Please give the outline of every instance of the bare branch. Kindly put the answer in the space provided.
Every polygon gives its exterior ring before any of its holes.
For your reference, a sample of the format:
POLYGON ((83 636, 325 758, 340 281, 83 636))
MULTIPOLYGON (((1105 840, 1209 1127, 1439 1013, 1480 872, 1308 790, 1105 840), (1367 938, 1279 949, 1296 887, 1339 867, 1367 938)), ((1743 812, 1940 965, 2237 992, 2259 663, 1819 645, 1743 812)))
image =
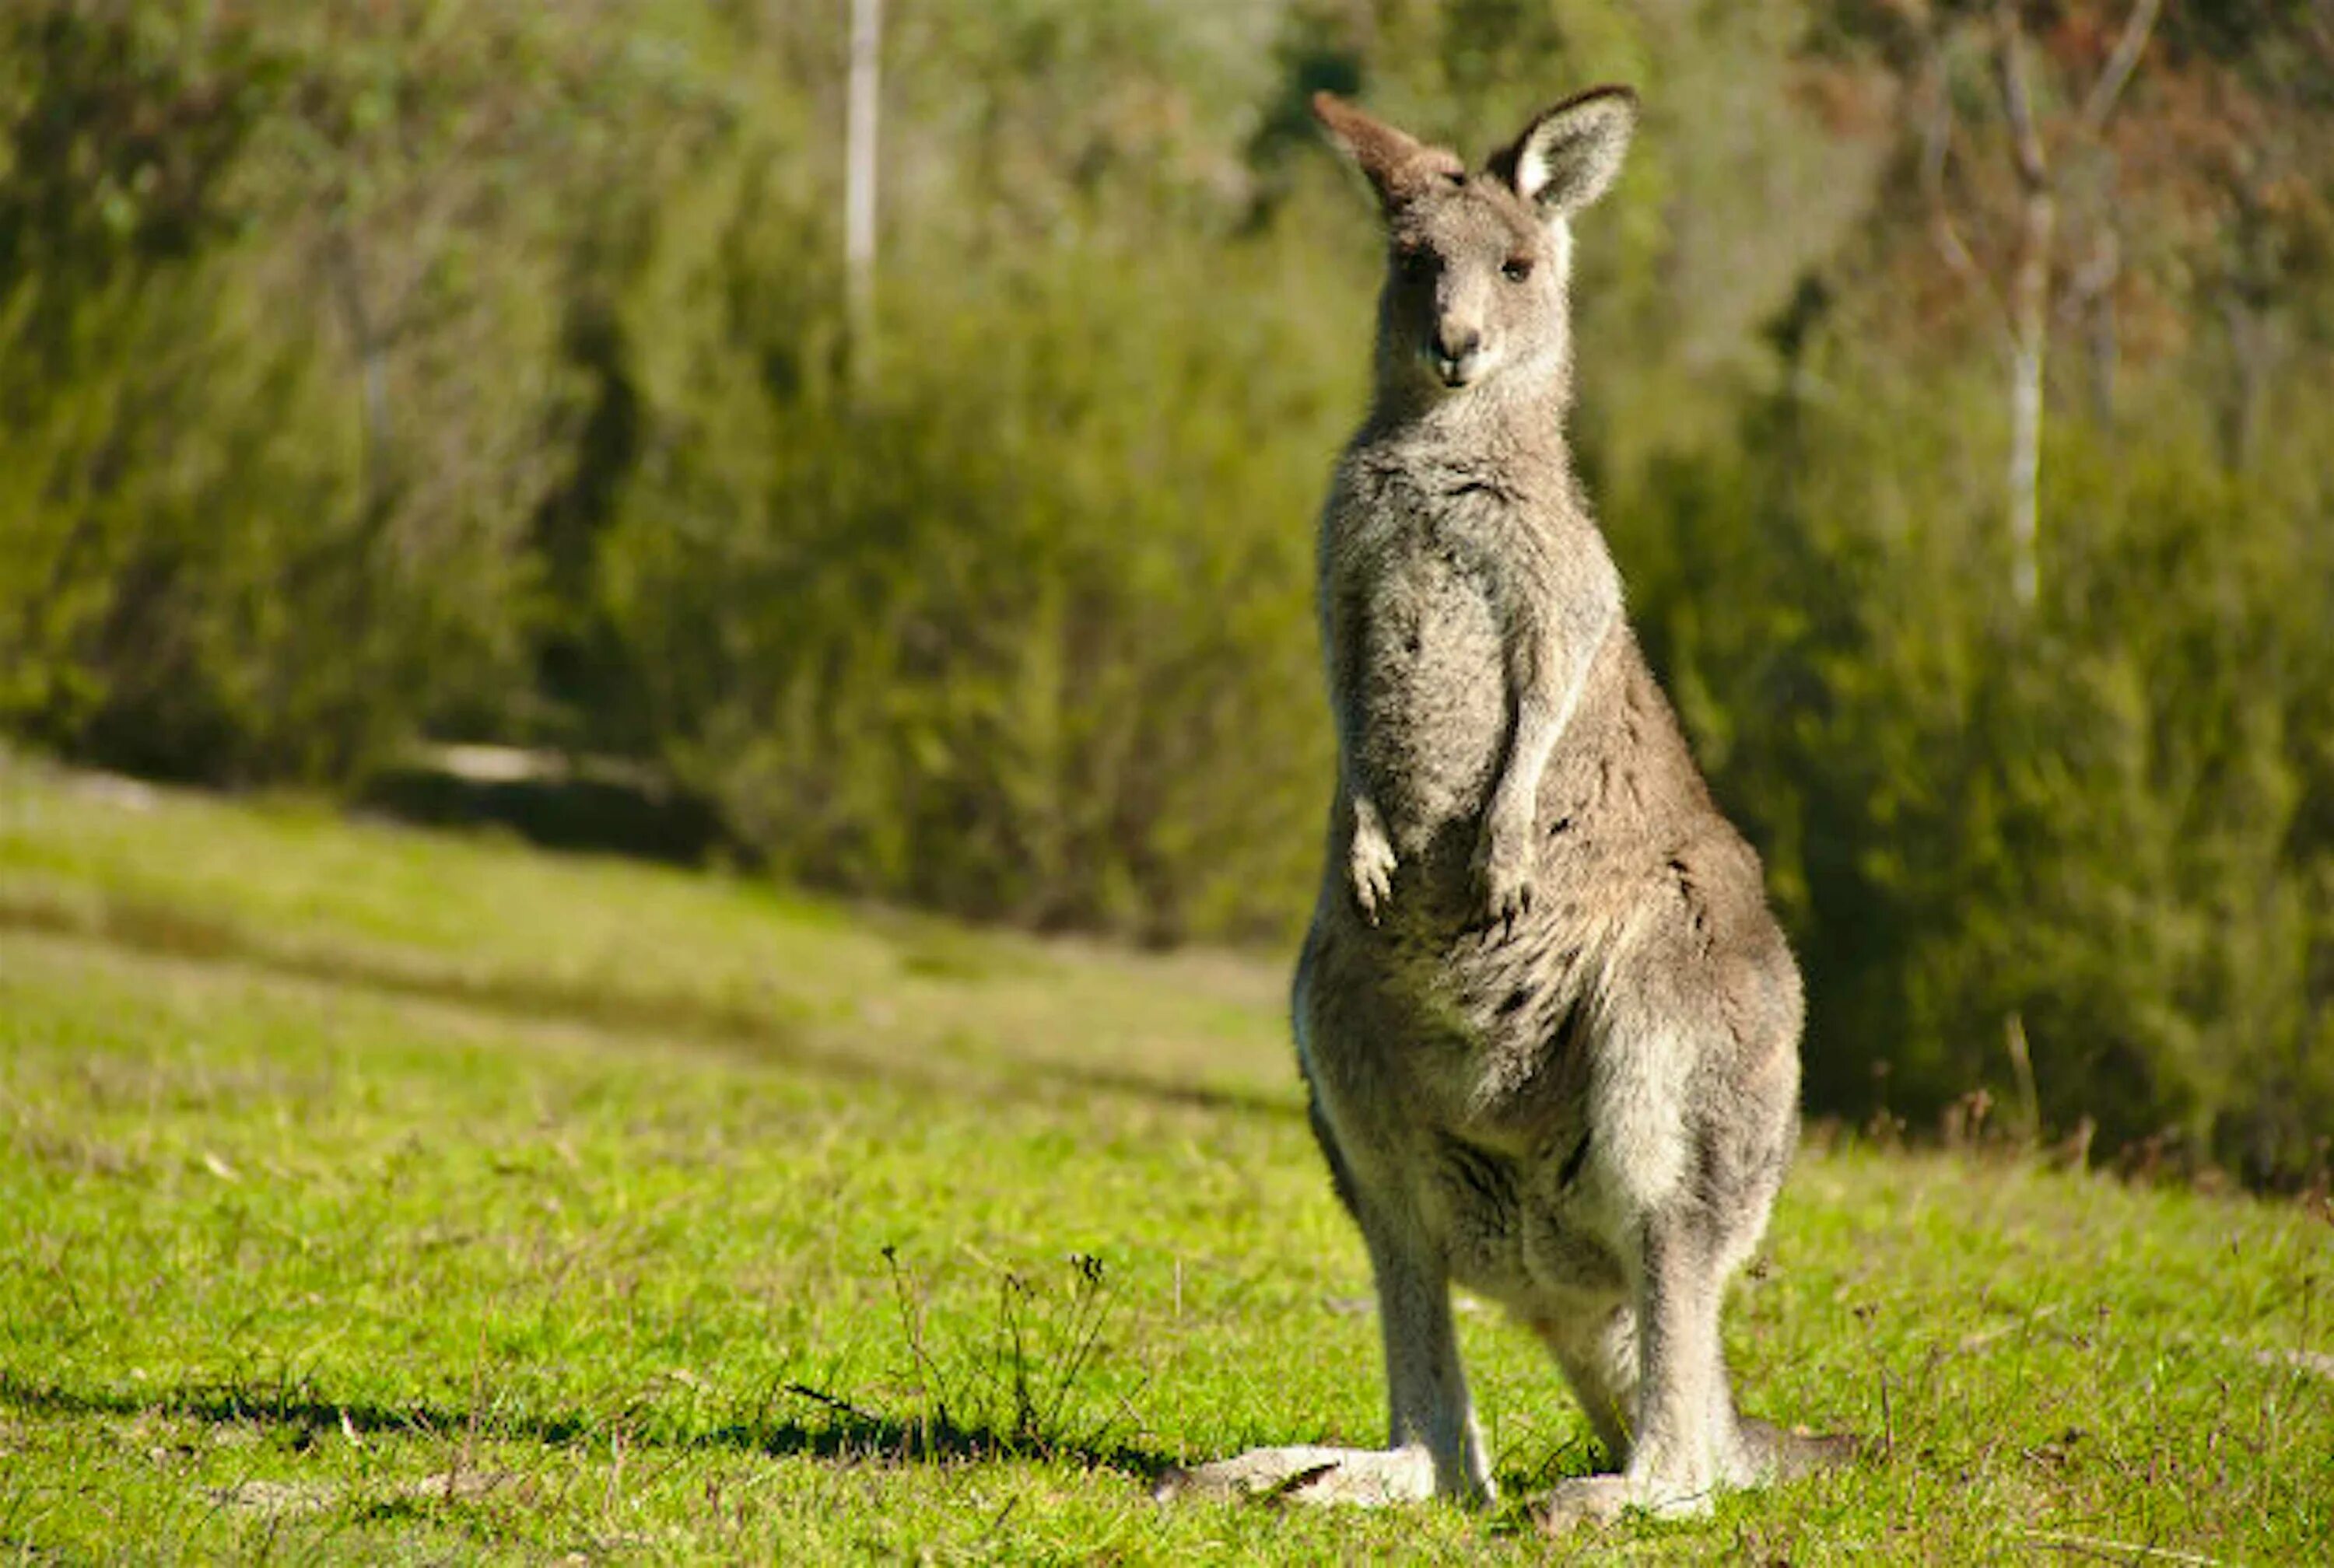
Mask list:
POLYGON ((2011 132, 2014 160, 2022 184, 2030 192, 2049 187, 2049 169, 2042 140, 2035 123, 2024 65, 2024 35, 2015 0, 2002 0, 1997 7, 1996 63, 2006 118, 2011 132))
POLYGON ((2161 0, 2136 0, 2102 72, 2085 102, 2079 120, 2086 133, 2095 135, 2103 130, 2148 43, 2161 7, 2161 0))
POLYGON ((1922 127, 1923 142, 1919 170, 1922 188, 1929 207, 1932 236, 1945 261, 1955 274, 1982 293, 1992 311, 2007 329, 2007 308, 1990 275, 1970 250, 1953 217, 1945 183, 1945 169, 1953 132, 1953 120, 1942 53, 1934 41, 1928 74, 1930 104, 1922 127))

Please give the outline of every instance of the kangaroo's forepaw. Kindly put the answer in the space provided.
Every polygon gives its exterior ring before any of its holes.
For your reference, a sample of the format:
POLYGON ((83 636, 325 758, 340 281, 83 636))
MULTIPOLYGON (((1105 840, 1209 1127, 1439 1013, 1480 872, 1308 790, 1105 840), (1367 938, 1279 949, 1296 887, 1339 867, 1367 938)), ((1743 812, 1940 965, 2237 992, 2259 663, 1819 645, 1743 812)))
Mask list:
POLYGON ((1349 877, 1357 903, 1365 916, 1374 925, 1380 907, 1390 898, 1392 875, 1396 864, 1396 855, 1383 829, 1367 821, 1355 830, 1349 851, 1349 877))
POLYGON ((1162 1502, 1192 1499, 1246 1499, 1268 1503, 1339 1504, 1371 1507, 1423 1500, 1435 1493, 1432 1458, 1421 1449, 1348 1449, 1312 1446, 1259 1448, 1189 1469, 1171 1469, 1153 1486, 1153 1497, 1162 1502))
POLYGON ((1529 913, 1533 904, 1534 886, 1528 831, 1520 833, 1487 830, 1478 848, 1474 869, 1488 922, 1511 935, 1514 923, 1529 913))

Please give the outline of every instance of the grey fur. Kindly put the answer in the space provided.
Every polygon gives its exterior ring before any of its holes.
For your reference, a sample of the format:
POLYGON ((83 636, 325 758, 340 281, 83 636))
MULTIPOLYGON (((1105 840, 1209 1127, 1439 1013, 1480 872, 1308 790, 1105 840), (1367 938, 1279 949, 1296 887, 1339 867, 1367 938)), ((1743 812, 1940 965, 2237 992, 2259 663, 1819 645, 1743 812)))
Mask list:
POLYGON ((1548 1344, 1618 1470, 1563 1485, 1546 1509, 1552 1525, 1641 1505, 1662 1512, 1706 1509, 1713 1494, 1842 1457, 1844 1442, 1787 1435, 1737 1416, 1720 1351, 1719 1312, 1727 1280, 1758 1245, 1796 1140, 1802 998, 1798 970, 1766 902, 1758 857, 1716 808, 1622 613, 1619 576, 1573 476, 1562 421, 1571 396, 1567 222, 1615 177, 1636 115, 1633 94, 1605 88, 1549 110, 1479 172, 1325 94, 1316 111, 1379 192, 1392 250, 1378 319, 1374 406, 1339 463, 1321 523, 1316 587, 1340 759, 1324 882, 1294 984, 1295 1030, 1321 1146, 1373 1259, 1384 1339, 1392 1433, 1386 1451, 1268 1448, 1172 1477, 1162 1490, 1376 1503, 1435 1495, 1487 1502, 1494 1491, 1452 1330, 1452 1281, 1503 1304, 1548 1344))

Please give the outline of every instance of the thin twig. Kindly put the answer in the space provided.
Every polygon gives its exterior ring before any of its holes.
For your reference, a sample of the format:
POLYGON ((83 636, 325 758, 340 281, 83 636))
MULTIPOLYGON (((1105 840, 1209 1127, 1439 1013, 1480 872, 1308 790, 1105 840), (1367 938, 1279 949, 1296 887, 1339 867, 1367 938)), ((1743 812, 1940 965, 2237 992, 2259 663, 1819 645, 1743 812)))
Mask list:
POLYGON ((923 1343, 921 1303, 914 1295, 908 1273, 899 1260, 896 1246, 888 1244, 879 1250, 891 1272, 900 1316, 914 1367, 926 1380, 923 1391, 928 1396, 928 1408, 919 1415, 929 1453, 932 1441, 935 1414, 940 1430, 954 1429, 955 1424, 949 1409, 947 1390, 940 1369, 923 1343))
POLYGON ((2103 129, 2147 44, 2160 8, 2161 0, 2137 0, 2081 112, 2081 123, 2085 132, 2095 135, 2103 129))
POLYGON ((1979 291, 2004 329, 2005 345, 2008 338, 2008 309, 1987 270, 1978 263, 1954 221, 1945 186, 1945 171, 1953 140, 1953 120, 1942 45, 1933 37, 1929 66, 1930 112, 1924 117, 1919 168, 1922 188, 1929 207, 1932 235, 1943 257, 1956 274, 1979 291))
POLYGON ((1878 1380, 1884 1427, 1884 1455, 1886 1461, 1893 1463, 1895 1453, 1895 1438, 1892 1403, 1890 1398, 1887 1374, 1885 1368, 1880 1371, 1878 1380))
POLYGON ((2146 1560, 2170 1562, 2204 1568, 2221 1568, 2218 1559, 2176 1550, 2053 1532, 2028 1531, 2026 1538, 2047 1549, 2100 1558, 2113 1563, 2146 1560))
POLYGON ((839 1397, 800 1382, 790 1381, 783 1385, 783 1391, 807 1399, 859 1420, 873 1424, 878 1422, 878 1418, 839 1397))
POLYGON ((1073 1382, 1081 1374, 1096 1348, 1111 1305, 1105 1291, 1104 1265, 1099 1257, 1082 1254, 1073 1263, 1078 1276, 1073 1286, 1069 1326, 1064 1337, 1071 1342, 1071 1354, 1060 1377, 1046 1420, 1048 1427, 1056 1425, 1073 1382))
POLYGON ((1334 1461, 1321 1463, 1301 1468, 1254 1496, 1253 1501, 1260 1505, 1283 1503, 1292 1495, 1336 1470, 1340 1467, 1334 1461))

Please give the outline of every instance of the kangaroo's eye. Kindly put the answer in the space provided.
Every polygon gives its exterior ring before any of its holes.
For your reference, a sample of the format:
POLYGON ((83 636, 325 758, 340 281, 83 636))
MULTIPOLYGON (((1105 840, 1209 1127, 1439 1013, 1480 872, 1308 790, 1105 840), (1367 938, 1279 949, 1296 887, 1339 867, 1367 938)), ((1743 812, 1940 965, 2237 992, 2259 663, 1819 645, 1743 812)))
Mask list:
POLYGON ((1533 263, 1529 257, 1515 256, 1506 260, 1501 268, 1501 274, 1511 283, 1522 283, 1529 277, 1533 269, 1533 263))

